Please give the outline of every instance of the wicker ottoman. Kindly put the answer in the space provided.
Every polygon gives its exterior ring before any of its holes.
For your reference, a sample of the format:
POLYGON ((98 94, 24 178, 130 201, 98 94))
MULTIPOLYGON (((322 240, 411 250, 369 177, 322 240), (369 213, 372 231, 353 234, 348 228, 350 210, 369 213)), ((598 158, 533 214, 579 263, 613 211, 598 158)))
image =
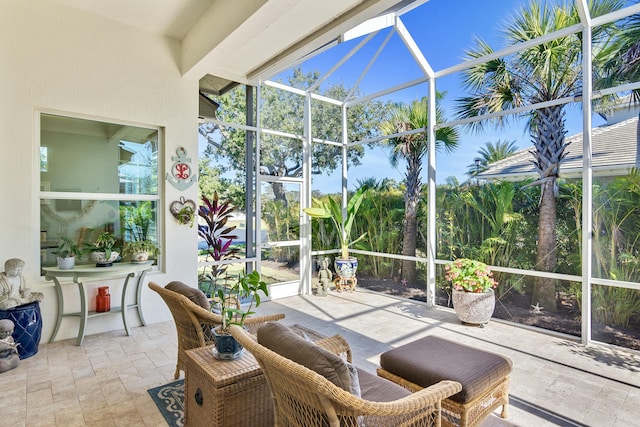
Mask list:
POLYGON ((268 385, 261 369, 253 355, 246 351, 239 359, 221 361, 213 357, 211 346, 186 351, 185 363, 185 426, 235 427, 256 426, 273 426, 274 422, 273 403, 268 385))
POLYGON ((377 371, 378 375, 393 381, 414 392, 443 380, 452 380, 461 383, 462 391, 442 401, 442 426, 460 425, 464 427, 477 425, 496 408, 502 405, 502 419, 507 417, 509 375, 512 370, 512 360, 500 355, 477 349, 434 336, 428 336, 384 353, 380 357, 380 367, 377 371))

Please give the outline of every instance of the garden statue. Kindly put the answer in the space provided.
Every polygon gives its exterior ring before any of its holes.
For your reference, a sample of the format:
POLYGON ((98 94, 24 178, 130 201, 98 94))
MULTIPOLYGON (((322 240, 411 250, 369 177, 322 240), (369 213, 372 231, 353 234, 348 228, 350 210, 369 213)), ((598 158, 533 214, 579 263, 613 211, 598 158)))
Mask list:
POLYGON ((22 271, 26 262, 20 259, 14 258, 6 261, 4 265, 5 271, 0 274, 0 309, 6 310, 35 301, 42 301, 44 295, 39 292, 32 293, 26 286, 22 271))
POLYGON ((322 262, 322 266, 318 274, 319 281, 319 285, 317 291, 317 295, 322 296, 326 296, 329 287, 329 283, 331 283, 333 275, 329 268, 329 258, 325 257, 322 262))
POLYGON ((14 329, 14 325, 12 321, 8 319, 2 319, 0 322, 0 373, 13 369, 18 366, 19 357, 16 344, 12 336, 14 329))

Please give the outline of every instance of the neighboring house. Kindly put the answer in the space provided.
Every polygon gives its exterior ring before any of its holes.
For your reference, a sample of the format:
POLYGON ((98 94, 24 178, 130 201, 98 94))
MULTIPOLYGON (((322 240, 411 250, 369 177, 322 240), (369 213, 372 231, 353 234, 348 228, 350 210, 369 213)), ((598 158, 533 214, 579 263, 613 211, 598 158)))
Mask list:
MULTIPOLYGON (((627 108, 625 103, 625 107, 617 110, 607 119, 607 124, 593 129, 592 134, 592 168, 594 177, 624 175, 628 173, 631 168, 640 168, 640 132, 638 114, 638 108, 627 108)), ((497 179, 512 181, 520 181, 538 176, 533 164, 533 145, 514 154, 507 158, 489 165, 486 170, 478 174, 476 178, 491 180, 497 179)), ((568 145, 565 150, 566 155, 560 165, 560 176, 564 178, 578 178, 582 176, 583 143, 582 133, 565 138, 568 145)))

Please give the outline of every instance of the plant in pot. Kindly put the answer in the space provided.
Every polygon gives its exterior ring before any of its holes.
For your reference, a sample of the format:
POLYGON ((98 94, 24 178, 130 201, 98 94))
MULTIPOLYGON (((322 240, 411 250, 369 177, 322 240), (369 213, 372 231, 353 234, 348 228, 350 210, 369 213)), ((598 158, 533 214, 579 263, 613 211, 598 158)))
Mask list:
MULTIPOLYGON (((236 209, 229 201, 221 202, 216 191, 211 199, 204 195, 202 197, 202 203, 199 207, 198 214, 201 220, 198 225, 198 234, 207 245, 205 262, 230 260, 238 258, 239 249, 232 246, 234 240, 239 237, 233 233, 237 226, 226 226, 236 209)), ((198 281, 199 287, 204 293, 210 296, 215 295, 217 289, 221 284, 226 282, 226 274, 229 264, 212 264, 204 267, 198 281)))
POLYGON ((85 244, 84 250, 89 253, 92 260, 96 262, 96 267, 107 267, 112 265, 112 263, 118 259, 119 253, 116 248, 117 240, 116 236, 112 232, 104 231, 93 241, 85 244))
POLYGON ((65 236, 59 237, 58 245, 56 250, 52 251, 52 253, 57 255, 57 263, 58 267, 62 270, 71 269, 75 266, 76 257, 80 257, 82 253, 78 245, 69 238, 65 236))
POLYGON ((211 308, 218 307, 223 321, 222 325, 212 330, 215 342, 216 353, 214 351, 214 356, 219 359, 226 360, 236 359, 242 355, 243 348, 230 333, 228 328, 232 325, 236 325, 244 327, 244 323, 247 317, 255 313, 253 309, 258 307, 261 302, 261 294, 268 297, 268 290, 266 282, 262 281, 260 273, 254 270, 250 273, 243 273, 231 287, 224 289, 218 288, 215 297, 215 303, 211 308), (244 301, 245 308, 240 305, 240 300, 244 301))
POLYGON ((367 233, 364 233, 355 239, 351 241, 351 234, 356 216, 361 204, 369 192, 367 187, 361 187, 353 194, 346 207, 346 216, 343 217, 343 211, 340 205, 333 199, 329 197, 327 202, 315 199, 313 200, 321 206, 303 209, 311 218, 329 218, 331 219, 339 238, 341 250, 341 256, 336 258, 334 262, 336 271, 339 276, 344 279, 350 279, 355 277, 358 264, 356 258, 349 255, 349 247, 364 238, 367 233))
POLYGON ((137 263, 142 263, 148 260, 149 257, 156 255, 160 253, 160 249, 158 245, 154 242, 150 240, 141 240, 135 241, 128 242, 124 245, 123 252, 123 256, 129 256, 132 262, 137 263))
POLYGON ((497 287, 497 282, 493 279, 491 270, 486 264, 476 260, 462 258, 445 265, 445 279, 452 284, 452 298, 454 309, 459 319, 464 323, 473 324, 482 326, 489 322, 495 307, 495 298, 493 289, 497 287))

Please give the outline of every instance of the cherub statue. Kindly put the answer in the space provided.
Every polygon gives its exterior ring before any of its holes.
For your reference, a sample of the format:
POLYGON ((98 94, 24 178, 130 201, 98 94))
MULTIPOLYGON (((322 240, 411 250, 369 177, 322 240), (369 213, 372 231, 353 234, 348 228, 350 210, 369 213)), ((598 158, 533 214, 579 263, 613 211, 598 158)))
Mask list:
POLYGON ((317 295, 322 296, 326 296, 329 287, 329 283, 331 283, 333 275, 329 268, 329 258, 325 257, 322 262, 322 266, 318 274, 319 281, 319 285, 317 291, 317 295))
POLYGON ((2 319, 0 322, 0 373, 13 369, 18 366, 19 357, 16 344, 12 336, 14 325, 12 321, 8 319, 2 319))
POLYGON ((6 261, 4 265, 5 271, 0 274, 0 309, 5 310, 9 309, 35 301, 42 301, 44 295, 39 292, 31 292, 26 286, 22 273, 25 263, 22 259, 13 258, 6 261))

